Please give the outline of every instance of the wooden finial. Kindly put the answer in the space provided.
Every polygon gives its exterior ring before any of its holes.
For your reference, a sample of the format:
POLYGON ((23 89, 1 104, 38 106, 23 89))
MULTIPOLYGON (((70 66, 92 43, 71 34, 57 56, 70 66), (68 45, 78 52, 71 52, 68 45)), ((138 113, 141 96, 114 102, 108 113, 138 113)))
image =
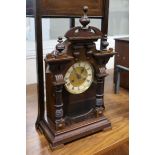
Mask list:
POLYGON ((88 10, 88 6, 84 6, 83 9, 84 15, 79 19, 81 20, 79 20, 83 27, 81 28, 87 28, 87 26, 90 22, 90 20, 87 15, 88 10))
POLYGON ((107 35, 104 35, 103 39, 102 37, 102 43, 101 41, 103 51, 105 49, 107 49, 107 47, 109 44, 107 41, 107 35))
POLYGON ((61 54, 61 53, 65 48, 64 44, 63 43, 62 37, 58 37, 58 41, 57 39, 58 43, 56 46, 55 51, 54 49, 51 53, 53 58, 54 56, 55 58, 59 55, 61 54))
POLYGON ((58 54, 62 52, 65 48, 64 44, 61 42, 63 42, 62 37, 58 37, 58 44, 56 45, 56 49, 59 53, 58 54))

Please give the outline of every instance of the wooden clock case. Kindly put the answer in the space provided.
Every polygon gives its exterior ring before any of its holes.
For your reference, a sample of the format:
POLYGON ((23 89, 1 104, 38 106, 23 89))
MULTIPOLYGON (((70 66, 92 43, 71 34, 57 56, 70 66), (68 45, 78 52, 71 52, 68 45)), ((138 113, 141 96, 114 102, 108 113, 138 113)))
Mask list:
POLYGON ((88 8, 84 6, 84 16, 80 20, 81 26, 75 27, 71 29, 65 34, 66 40, 63 42, 61 37, 58 38, 58 43, 55 50, 51 53, 47 54, 45 60, 45 70, 46 92, 46 114, 44 118, 37 123, 37 127, 46 137, 53 148, 63 144, 85 136, 89 135, 98 131, 105 130, 111 128, 111 124, 107 118, 103 114, 104 108, 104 80, 107 75, 106 70, 106 65, 110 58, 115 54, 112 49, 107 49, 108 44, 106 40, 107 39, 106 35, 103 35, 101 31, 95 27, 91 26, 87 26, 90 21, 87 15, 88 8), (94 73, 94 78, 93 82, 88 90, 83 93, 79 94, 72 94, 67 91, 64 86, 65 85, 64 76, 70 66, 79 61, 86 61, 90 63, 93 67, 94 73), (102 37, 102 44, 103 50, 101 51, 97 50, 95 42, 102 37))

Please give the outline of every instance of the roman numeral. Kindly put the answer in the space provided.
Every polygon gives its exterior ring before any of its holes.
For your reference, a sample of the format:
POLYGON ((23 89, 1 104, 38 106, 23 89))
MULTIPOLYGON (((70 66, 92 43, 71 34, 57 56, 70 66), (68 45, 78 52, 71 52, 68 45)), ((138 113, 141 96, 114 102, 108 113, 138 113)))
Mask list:
POLYGON ((90 67, 89 67, 87 68, 86 69, 86 70, 90 70, 90 67))
POLYGON ((67 83, 67 86, 71 85, 69 84, 71 83, 67 83))
POLYGON ((90 80, 87 80, 87 82, 90 82, 90 80))

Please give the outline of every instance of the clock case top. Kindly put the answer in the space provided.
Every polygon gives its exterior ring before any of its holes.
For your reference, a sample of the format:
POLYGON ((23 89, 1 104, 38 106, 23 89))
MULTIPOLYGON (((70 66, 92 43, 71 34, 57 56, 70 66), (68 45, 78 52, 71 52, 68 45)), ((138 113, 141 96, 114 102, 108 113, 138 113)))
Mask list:
POLYGON ((46 55, 45 60, 45 69, 46 91, 46 108, 47 114, 46 121, 44 121, 40 128, 45 131, 45 135, 53 146, 56 146, 61 144, 81 137, 100 130, 111 127, 110 123, 103 114, 104 106, 104 79, 107 75, 106 70, 106 65, 110 58, 115 54, 111 48, 107 49, 108 44, 107 40, 107 36, 102 34, 100 30, 92 26, 87 25, 91 22, 87 16, 88 7, 84 7, 84 16, 80 20, 81 26, 75 27, 71 29, 65 34, 66 40, 63 42, 61 37, 58 38, 58 43, 54 51, 46 55), (89 89, 83 93, 79 94, 71 94, 65 89, 64 84, 65 86, 64 76, 71 65, 79 61, 86 61, 90 63, 93 67, 94 71, 94 80, 89 89), (95 41, 102 38, 102 45, 103 49, 101 51, 96 49, 95 41), (69 135, 66 139, 62 137, 70 133, 72 135, 72 139, 69 135), (49 138, 49 134, 55 135, 51 138, 49 138), (47 125, 51 130, 47 131, 47 125), (81 133, 77 133, 79 129, 81 133))

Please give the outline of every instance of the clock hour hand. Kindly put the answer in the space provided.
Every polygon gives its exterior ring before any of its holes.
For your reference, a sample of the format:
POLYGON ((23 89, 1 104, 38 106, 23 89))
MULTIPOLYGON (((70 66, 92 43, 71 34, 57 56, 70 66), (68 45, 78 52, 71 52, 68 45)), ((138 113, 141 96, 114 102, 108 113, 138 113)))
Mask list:
POLYGON ((82 74, 84 72, 84 68, 82 68, 81 71, 82 74))

